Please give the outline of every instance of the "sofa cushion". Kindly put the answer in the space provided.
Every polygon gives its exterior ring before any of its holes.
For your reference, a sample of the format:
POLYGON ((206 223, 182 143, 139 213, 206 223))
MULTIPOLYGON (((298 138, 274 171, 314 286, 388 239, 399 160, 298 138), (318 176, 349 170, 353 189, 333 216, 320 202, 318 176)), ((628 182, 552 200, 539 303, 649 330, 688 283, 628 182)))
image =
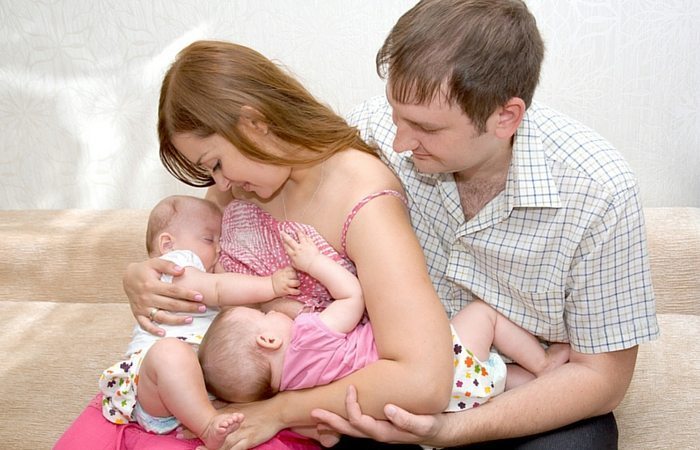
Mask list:
POLYGON ((28 449, 46 449, 52 445, 98 391, 98 379, 103 370, 117 361, 125 351, 134 322, 127 303, 82 303, 31 301, 0 301, 0 315, 4 320, 0 332, 0 339, 3 356, 0 360, 0 397, 2 405, 0 409, 0 438, 3 448, 28 449))

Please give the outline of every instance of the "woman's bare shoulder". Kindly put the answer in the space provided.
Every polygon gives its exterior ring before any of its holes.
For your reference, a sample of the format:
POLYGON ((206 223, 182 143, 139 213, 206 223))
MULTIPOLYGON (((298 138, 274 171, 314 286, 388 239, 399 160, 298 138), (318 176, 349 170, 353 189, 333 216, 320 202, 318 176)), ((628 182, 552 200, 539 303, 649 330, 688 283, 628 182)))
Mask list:
POLYGON ((333 155, 329 163, 333 164, 335 173, 339 184, 343 182, 347 190, 362 196, 384 190, 394 190, 402 192, 402 186, 399 180, 391 170, 382 160, 377 157, 361 151, 350 149, 333 155))

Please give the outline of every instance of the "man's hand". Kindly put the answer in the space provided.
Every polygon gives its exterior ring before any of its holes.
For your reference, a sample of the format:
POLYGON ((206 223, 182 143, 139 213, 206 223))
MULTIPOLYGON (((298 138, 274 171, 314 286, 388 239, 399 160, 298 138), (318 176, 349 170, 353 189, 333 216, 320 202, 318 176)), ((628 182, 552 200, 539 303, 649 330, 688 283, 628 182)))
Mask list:
POLYGON ((311 416, 319 422, 318 427, 320 432, 330 429, 346 435, 357 437, 368 437, 376 441, 395 443, 410 443, 415 444, 420 443, 429 445, 442 446, 436 439, 438 433, 444 424, 445 414, 429 415, 415 415, 408 412, 403 409, 391 404, 385 405, 384 412, 389 420, 387 421, 374 419, 373 417, 363 414, 357 399, 357 392, 354 386, 349 386, 347 391, 346 402, 347 419, 328 411, 319 409, 313 410, 311 416))
POLYGON ((271 275, 273 290, 276 297, 283 297, 287 295, 297 295, 301 292, 297 289, 300 284, 295 270, 290 266, 278 270, 271 275))

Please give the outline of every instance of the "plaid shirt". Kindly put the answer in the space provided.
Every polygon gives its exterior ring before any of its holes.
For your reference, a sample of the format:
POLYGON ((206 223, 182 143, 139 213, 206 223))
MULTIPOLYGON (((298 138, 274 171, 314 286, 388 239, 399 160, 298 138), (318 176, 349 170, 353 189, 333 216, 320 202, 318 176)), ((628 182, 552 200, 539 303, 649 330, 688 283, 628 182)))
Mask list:
POLYGON ((625 349, 657 337, 658 333, 643 216, 636 179, 619 153, 595 132, 544 106, 533 104, 528 110, 515 136, 512 160, 505 188, 472 219, 465 221, 455 180, 451 174, 421 174, 416 171, 409 152, 398 154, 391 149, 396 130, 391 119, 391 109, 384 97, 376 97, 357 107, 350 115, 350 122, 359 127, 365 139, 378 145, 384 159, 400 178, 406 190, 413 225, 424 251, 433 283, 449 315, 453 315, 475 297, 481 298, 516 323, 545 341, 570 342, 574 350, 585 353, 598 353, 625 349))

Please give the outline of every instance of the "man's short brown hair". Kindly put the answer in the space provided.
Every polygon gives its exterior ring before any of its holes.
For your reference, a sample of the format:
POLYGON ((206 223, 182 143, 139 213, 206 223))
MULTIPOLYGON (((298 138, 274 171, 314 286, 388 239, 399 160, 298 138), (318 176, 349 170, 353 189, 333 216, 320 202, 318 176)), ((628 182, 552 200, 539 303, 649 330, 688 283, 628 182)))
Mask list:
POLYGON ((402 103, 418 104, 430 101, 443 94, 447 101, 459 105, 480 133, 485 131, 486 121, 495 109, 514 97, 521 98, 529 107, 537 85, 544 53, 544 46, 534 18, 521 0, 423 0, 402 16, 391 31, 377 55, 376 63, 379 76, 388 79, 392 97, 402 103))

